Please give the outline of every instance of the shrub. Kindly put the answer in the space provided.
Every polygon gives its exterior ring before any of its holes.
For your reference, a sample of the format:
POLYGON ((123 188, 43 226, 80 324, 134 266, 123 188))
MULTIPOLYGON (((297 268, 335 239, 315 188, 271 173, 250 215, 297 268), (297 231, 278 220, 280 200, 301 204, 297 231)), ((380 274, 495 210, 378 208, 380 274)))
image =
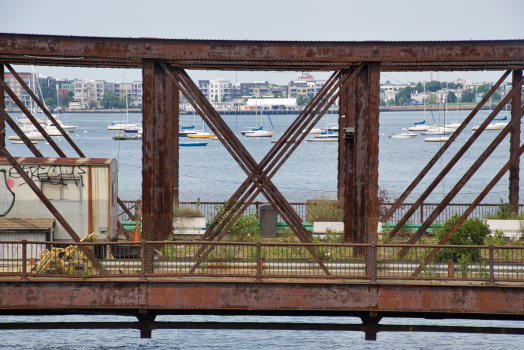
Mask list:
POLYGON ((512 205, 508 203, 503 203, 503 199, 500 199, 500 203, 497 207, 497 208, 494 214, 489 213, 485 215, 486 219, 505 220, 520 219, 524 219, 524 214, 519 214, 515 213, 512 205))
MULTIPOLYGON (((242 242, 243 241, 257 241, 261 239, 261 235, 259 227, 259 218, 258 214, 255 210, 254 212, 246 214, 242 214, 229 230, 229 236, 230 240, 242 242)), ((220 217, 219 222, 220 224, 228 216, 231 211, 231 209, 220 217)), ((222 208, 223 207, 218 205, 214 207, 217 212, 218 217, 222 208)), ((228 201, 224 201, 224 206, 227 205, 228 201)))
POLYGON ((198 207, 182 207, 178 206, 173 208, 173 218, 179 218, 200 217, 205 217, 204 213, 202 213, 198 207))
POLYGON ((308 203, 306 211, 306 220, 309 222, 339 222, 344 220, 344 212, 343 203, 339 201, 335 200, 331 200, 325 197, 321 197, 309 203, 308 203))
MULTIPOLYGON (((466 219, 453 235, 446 243, 450 245, 484 245, 486 239, 490 234, 489 228, 485 221, 477 218, 466 219)), ((480 252, 479 250, 455 248, 457 249, 442 249, 434 259, 438 261, 452 261, 456 262, 460 260, 462 264, 466 261, 476 261, 480 256, 480 252)), ((440 240, 448 233, 451 228, 459 219, 459 214, 456 214, 445 222, 443 227, 436 233, 438 239, 440 240)))

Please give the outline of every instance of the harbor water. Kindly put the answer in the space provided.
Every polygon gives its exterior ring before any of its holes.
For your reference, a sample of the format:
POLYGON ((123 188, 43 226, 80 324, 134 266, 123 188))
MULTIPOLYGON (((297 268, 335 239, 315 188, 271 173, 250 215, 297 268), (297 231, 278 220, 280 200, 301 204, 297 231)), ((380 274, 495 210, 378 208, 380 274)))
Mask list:
MULTIPOLYGON (((7 349, 253 349, 329 349, 337 348, 368 349, 522 349, 522 340, 520 336, 500 335, 436 333, 379 333, 377 342, 365 341, 363 332, 276 331, 192 330, 154 330, 152 339, 140 339, 138 330, 37 330, 31 331, 3 331, 0 340, 0 347, 7 349)), ((379 169, 379 187, 389 192, 392 197, 399 196, 443 144, 424 142, 423 134, 413 139, 392 139, 387 137, 424 119, 424 112, 384 112, 380 114, 379 169)), ((226 200, 245 179, 245 175, 218 140, 200 140, 209 144, 205 147, 180 147, 180 189, 184 200, 226 200)), ((125 114, 73 113, 61 117, 65 124, 79 126, 71 137, 88 157, 105 158, 117 158, 119 166, 119 192, 140 194, 141 184, 142 141, 113 141, 115 131, 107 130, 107 125, 113 121, 126 119, 125 114)), ((274 178, 275 185, 292 201, 335 195, 337 175, 337 142, 307 142, 300 145, 274 178)), ((360 323, 360 319, 351 317, 322 317, 158 316, 157 321, 275 322, 334 323, 360 323)), ((509 158, 509 135, 459 194, 470 201, 482 190, 509 158)), ((434 192, 432 198, 442 198, 454 185, 500 131, 485 131, 434 192)), ((257 161, 261 160, 274 144, 269 141, 279 138, 297 115, 275 115, 270 118, 276 134, 271 138, 248 138, 241 135, 241 141, 257 161)), ((407 324, 502 327, 524 327, 524 322, 506 321, 401 319, 385 318, 380 322, 386 324, 407 324)), ((135 321, 133 317, 113 316, 1 316, 0 322, 80 322, 135 321)), ((478 124, 489 114, 482 110, 414 191, 422 192, 472 134, 471 127, 478 124)), ((256 126, 255 115, 224 115, 224 120, 235 133, 256 126)), ((444 112, 432 111, 436 123, 461 122, 470 111, 449 112, 444 122, 444 112)), ((491 203, 507 198, 508 185, 507 174, 492 191, 489 198, 491 203)), ((199 116, 181 115, 180 126, 195 125, 195 129, 202 129, 202 122, 199 116)), ((25 145, 7 143, 8 150, 15 156, 31 156, 25 145)), ((45 156, 53 157, 57 155, 44 141, 36 145, 45 156)), ((76 157, 75 153, 63 138, 55 138, 69 157, 76 157)), ((338 115, 328 115, 319 122, 318 127, 337 122, 338 115)), ((129 114, 129 123, 141 124, 141 114, 129 114)), ((272 129, 266 114, 262 118, 265 129, 272 129)), ((428 124, 435 124, 429 111, 425 115, 428 124)), ((7 136, 15 134, 9 129, 7 136)))

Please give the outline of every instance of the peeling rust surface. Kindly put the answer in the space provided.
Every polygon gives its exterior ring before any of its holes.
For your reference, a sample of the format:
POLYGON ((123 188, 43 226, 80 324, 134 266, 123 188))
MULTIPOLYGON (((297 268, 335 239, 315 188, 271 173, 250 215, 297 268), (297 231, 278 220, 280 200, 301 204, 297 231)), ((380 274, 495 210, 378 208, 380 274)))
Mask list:
POLYGON ((0 284, 0 310, 13 309, 65 309, 69 310, 92 309, 109 309, 134 308, 164 310, 204 310, 214 309, 218 312, 227 310, 276 311, 296 310, 325 311, 359 311, 494 314, 524 315, 524 299, 521 287, 493 287, 475 286, 343 284, 334 285, 318 283, 234 283, 212 282, 102 282, 76 281, 74 282, 5 282, 0 284))
POLYGON ((484 69, 496 69, 524 67, 524 40, 466 41, 387 42, 383 41, 356 42, 309 41, 259 41, 132 38, 89 37, 46 35, 12 34, 0 34, 0 62, 23 64, 70 66, 127 67, 141 68, 143 59, 161 59, 178 66, 190 69, 215 69, 238 70, 242 69, 271 70, 338 70, 363 61, 383 61, 382 70, 433 70, 439 66, 454 70, 480 69, 479 62, 484 69), (432 67, 423 67, 426 63, 432 67), (414 69, 413 64, 418 66, 414 69))

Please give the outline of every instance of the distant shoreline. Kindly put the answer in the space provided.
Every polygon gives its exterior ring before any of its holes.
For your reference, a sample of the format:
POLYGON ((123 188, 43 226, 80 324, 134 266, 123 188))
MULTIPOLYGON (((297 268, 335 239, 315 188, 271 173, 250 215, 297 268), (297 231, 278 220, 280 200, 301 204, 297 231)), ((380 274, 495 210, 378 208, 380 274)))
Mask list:
MULTIPOLYGON (((424 106, 380 106, 379 108, 381 112, 394 112, 417 111, 424 111, 424 106)), ((126 110, 114 109, 111 110, 99 109, 97 110, 66 110, 65 113, 119 113, 117 114, 126 113, 126 110)), ((298 114, 302 111, 296 110, 272 110, 268 111, 263 111, 263 114, 277 115, 298 114)), ((217 111, 223 115, 254 115, 258 113, 255 111, 217 111)), ((477 105, 458 105, 459 110, 473 110, 477 105)), ((180 111, 180 115, 191 115, 196 114, 196 111, 180 111)), ((329 109, 326 114, 338 114, 338 109, 329 109)), ((142 109, 131 109, 128 113, 142 113, 142 109)), ((23 113, 19 110, 12 110, 6 109, 6 112, 15 113, 23 113)), ((448 111, 457 110, 456 106, 453 107, 449 106, 448 111)), ((488 110, 491 108, 485 105, 480 109, 484 110, 488 110)), ((430 111, 429 107, 426 106, 426 111, 430 111)), ((433 108, 433 111, 438 111, 438 108, 433 108)))

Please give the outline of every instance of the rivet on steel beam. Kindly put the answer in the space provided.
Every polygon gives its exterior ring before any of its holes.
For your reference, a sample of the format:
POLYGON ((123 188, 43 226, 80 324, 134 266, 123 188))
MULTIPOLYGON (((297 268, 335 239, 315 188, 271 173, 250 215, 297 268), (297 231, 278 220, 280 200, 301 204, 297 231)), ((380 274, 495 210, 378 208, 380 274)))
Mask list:
POLYGON ((152 49, 151 48, 151 44, 147 43, 145 45, 145 49, 148 50, 152 49))

